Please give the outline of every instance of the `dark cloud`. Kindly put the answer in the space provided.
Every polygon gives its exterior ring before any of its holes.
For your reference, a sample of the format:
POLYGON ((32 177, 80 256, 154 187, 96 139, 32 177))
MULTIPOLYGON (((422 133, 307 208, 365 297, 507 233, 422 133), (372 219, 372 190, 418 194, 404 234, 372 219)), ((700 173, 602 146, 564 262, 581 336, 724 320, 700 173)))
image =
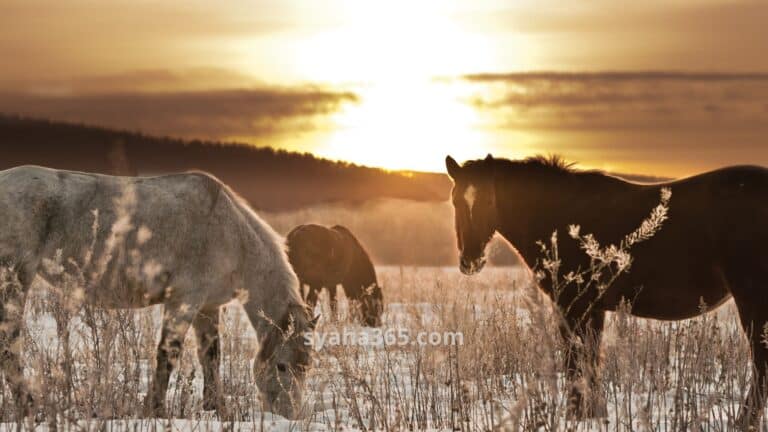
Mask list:
POLYGON ((244 53, 251 56, 248 69, 253 70, 271 60, 270 53, 251 49, 260 38, 275 38, 299 28, 313 28, 311 23, 297 21, 289 6, 277 0, 255 0, 247 2, 207 2, 198 0, 157 2, 118 0, 103 2, 87 0, 70 0, 66 2, 39 0, 3 0, 0 16, 0 57, 4 59, 0 74, 0 80, 46 79, 99 74, 110 74, 133 69, 162 68, 177 68, 226 65, 242 69, 244 53))
POLYGON ((576 3, 563 7, 561 2, 543 0, 533 8, 516 8, 514 3, 508 3, 500 10, 470 12, 463 15, 477 25, 497 31, 509 31, 552 34, 557 33, 584 34, 611 33, 619 35, 635 32, 662 32, 666 35, 688 33, 714 33, 721 29, 729 29, 732 35, 719 34, 724 38, 748 32, 765 34, 766 30, 764 24, 768 10, 768 5, 762 0, 693 1, 685 2, 652 1, 627 3, 608 0, 576 3))
POLYGON ((594 82, 607 81, 619 82, 636 81, 737 81, 768 81, 768 73, 736 73, 702 72, 660 71, 613 71, 591 72, 546 72, 496 73, 481 73, 465 75, 463 78, 469 81, 484 82, 495 82, 499 81, 506 82, 555 81, 594 82))
POLYGON ((117 93, 66 95, 7 92, 0 94, 0 112, 97 125, 122 129, 137 130, 148 133, 193 138, 209 138, 218 139, 236 136, 257 136, 313 128, 324 116, 334 112, 346 103, 354 103, 358 100, 356 94, 309 87, 266 87, 253 89, 167 92, 159 93, 117 93))
POLYGON ((66 78, 31 79, 27 78, 5 79, 0 78, 0 88, 19 92, 60 95, 147 92, 197 91, 227 88, 241 88, 258 87, 261 83, 251 76, 230 69, 209 67, 198 67, 181 69, 148 69, 130 70, 119 73, 81 76, 66 78))
POLYGON ((768 128, 768 115, 764 108, 768 95, 768 74, 738 74, 667 72, 605 72, 601 73, 549 73, 481 74, 464 76, 464 80, 477 88, 470 102, 477 107, 494 115, 502 125, 514 128, 540 127, 559 128, 585 128, 589 129, 622 128, 708 127, 768 128))
POLYGON ((508 33, 525 35, 535 47, 535 56, 547 59, 544 67, 579 70, 601 68, 626 69, 670 69, 691 70, 768 71, 768 58, 765 54, 768 44, 768 2, 760 0, 712 0, 620 2, 608 0, 595 0, 587 2, 569 2, 564 6, 562 2, 542 0, 535 3, 535 7, 519 7, 516 2, 505 2, 500 10, 484 11, 470 11, 459 17, 474 31, 498 35, 508 33))

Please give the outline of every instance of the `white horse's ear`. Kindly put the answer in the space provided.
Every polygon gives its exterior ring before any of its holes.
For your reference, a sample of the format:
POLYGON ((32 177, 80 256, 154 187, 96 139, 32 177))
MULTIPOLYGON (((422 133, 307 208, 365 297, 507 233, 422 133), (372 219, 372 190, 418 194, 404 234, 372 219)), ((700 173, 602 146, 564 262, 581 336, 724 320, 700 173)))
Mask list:
POLYGON ((460 167, 458 163, 449 155, 447 155, 445 160, 447 172, 452 179, 456 179, 460 172, 460 167))

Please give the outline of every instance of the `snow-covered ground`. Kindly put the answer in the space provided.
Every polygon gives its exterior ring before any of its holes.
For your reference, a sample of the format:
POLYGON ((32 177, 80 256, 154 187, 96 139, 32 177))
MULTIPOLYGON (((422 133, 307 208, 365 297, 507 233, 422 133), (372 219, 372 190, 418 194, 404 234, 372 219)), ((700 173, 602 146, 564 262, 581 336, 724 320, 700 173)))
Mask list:
MULTIPOLYGON (((314 367, 309 374, 302 420, 291 421, 263 411, 249 372, 256 346, 255 335, 236 305, 225 311, 222 372, 227 400, 239 414, 236 420, 222 421, 211 412, 200 411, 202 380, 190 333, 181 366, 172 377, 167 399, 172 419, 140 420, 135 413, 136 402, 125 403, 126 411, 102 420, 84 418, 85 408, 72 407, 59 413, 60 426, 78 430, 187 431, 230 430, 361 430, 365 429, 468 430, 730 430, 748 376, 747 352, 729 305, 696 321, 661 323, 636 319, 619 314, 611 318, 603 343, 602 393, 607 402, 608 417, 588 422, 570 422, 565 420, 565 380, 561 373, 556 326, 550 325, 546 303, 526 289, 525 272, 517 268, 490 268, 474 278, 466 278, 451 268, 378 268, 387 304, 382 329, 366 329, 345 319, 346 304, 342 301, 339 321, 330 320, 326 312, 317 331, 327 337, 332 334, 356 334, 358 344, 330 343, 328 339, 315 356, 314 367), (420 334, 462 334, 462 344, 421 344, 415 338, 420 334), (395 335, 387 344, 381 337, 395 335)), ((139 313, 112 313, 90 321, 79 314, 69 324, 73 385, 83 403, 101 404, 140 400, 146 390, 161 311, 157 308, 139 313), (106 329, 94 334, 94 322, 103 322, 106 329)), ((61 383, 63 346, 56 333, 56 318, 44 308, 26 308, 27 337, 26 374, 44 390, 51 383, 61 383)), ((34 429, 47 430, 51 425, 41 421, 34 429)), ((6 421, 0 430, 11 430, 15 424, 6 421)))

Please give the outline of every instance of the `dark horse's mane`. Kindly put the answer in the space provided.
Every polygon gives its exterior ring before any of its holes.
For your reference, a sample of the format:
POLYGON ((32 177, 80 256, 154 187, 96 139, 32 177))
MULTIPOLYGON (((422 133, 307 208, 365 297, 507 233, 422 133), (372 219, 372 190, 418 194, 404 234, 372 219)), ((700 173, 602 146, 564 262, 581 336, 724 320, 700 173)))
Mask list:
POLYGON ((485 169, 492 163, 494 167, 501 168, 508 168, 525 169, 541 171, 548 171, 554 173, 566 174, 578 172, 584 172, 575 167, 576 163, 568 161, 560 155, 553 154, 551 155, 535 155, 520 160, 498 159, 480 159, 467 161, 463 164, 463 168, 474 169, 485 169))
POLYGON ((570 162, 560 155, 556 154, 544 155, 539 154, 523 159, 522 163, 529 166, 552 170, 553 171, 568 173, 579 171, 575 168, 576 162, 570 162))
POLYGON ((578 162, 569 161, 562 156, 557 154, 544 155, 539 154, 522 159, 514 160, 499 158, 489 158, 466 161, 462 166, 470 172, 481 173, 492 168, 496 172, 512 172, 553 176, 557 177, 561 176, 576 175, 585 180, 600 182, 606 179, 613 183, 622 182, 644 185, 649 185, 665 183, 674 179, 667 177, 641 174, 608 172, 598 169, 584 169, 577 167, 578 162))
POLYGON ((592 182, 602 182, 606 180, 614 184, 621 182, 639 184, 654 184, 670 180, 666 178, 628 174, 616 174, 597 169, 583 169, 577 167, 578 162, 569 161, 562 156, 557 154, 544 155, 540 154, 521 159, 513 160, 501 158, 486 158, 467 161, 461 166, 469 172, 481 174, 490 171, 498 173, 506 173, 513 172, 534 175, 543 175, 556 177, 577 175, 584 180, 592 182))
POLYGON ((600 170, 582 169, 576 167, 577 162, 572 162, 557 154, 550 155, 538 155, 516 160, 489 157, 482 159, 466 161, 461 167, 472 175, 484 176, 490 173, 503 176, 517 174, 532 178, 548 178, 555 179, 566 177, 578 176, 583 180, 590 182, 601 182, 609 178, 613 184, 618 180, 626 181, 622 178, 608 174, 600 170))

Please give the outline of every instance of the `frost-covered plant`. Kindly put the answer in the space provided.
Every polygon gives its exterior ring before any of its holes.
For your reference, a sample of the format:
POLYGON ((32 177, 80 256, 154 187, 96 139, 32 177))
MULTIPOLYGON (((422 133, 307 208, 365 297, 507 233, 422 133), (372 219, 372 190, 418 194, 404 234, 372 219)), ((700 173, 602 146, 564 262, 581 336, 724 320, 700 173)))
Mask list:
MULTIPOLYGON (((562 263, 558 250, 558 233, 556 229, 550 238, 549 245, 541 241, 537 242, 544 257, 534 274, 537 280, 541 281, 549 277, 556 300, 566 288, 575 287, 577 294, 563 312, 567 315, 571 306, 585 294, 595 288, 599 296, 592 303, 597 302, 620 275, 628 271, 632 263, 631 249, 636 245, 653 237, 662 228, 664 221, 668 220, 669 205, 672 193, 670 188, 662 188, 660 194, 660 202, 636 230, 628 234, 617 244, 602 246, 592 233, 582 234, 580 225, 569 225, 568 232, 569 237, 577 241, 580 247, 589 258, 589 267, 570 271, 561 276, 560 271, 562 263)), ((584 318, 591 311, 590 307, 584 314, 584 318)))

